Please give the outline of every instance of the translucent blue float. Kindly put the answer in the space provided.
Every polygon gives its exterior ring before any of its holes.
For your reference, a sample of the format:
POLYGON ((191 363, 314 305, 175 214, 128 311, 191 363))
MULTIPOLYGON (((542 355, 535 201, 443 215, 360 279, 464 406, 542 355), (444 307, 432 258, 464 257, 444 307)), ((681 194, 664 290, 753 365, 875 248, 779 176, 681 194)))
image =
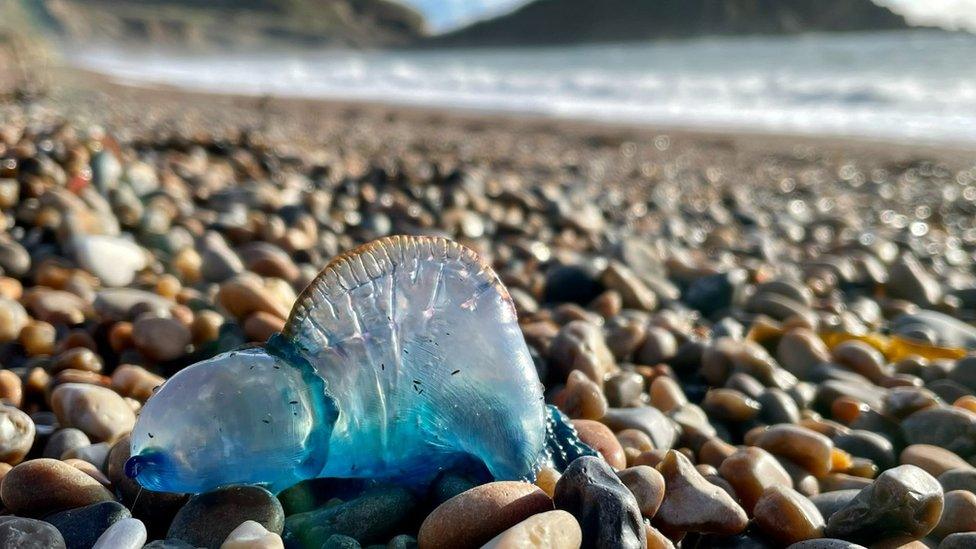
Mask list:
POLYGON ((144 406, 132 435, 132 454, 125 472, 149 490, 198 493, 228 484, 261 484, 276 492, 305 479, 321 477, 382 479, 410 484, 423 483, 467 457, 479 459, 496 479, 531 479, 544 463, 562 467, 578 455, 592 455, 560 413, 543 402, 542 389, 507 292, 491 268, 472 251, 447 239, 397 236, 376 241, 334 259, 300 295, 283 331, 264 346, 230 352, 184 369, 168 380, 144 406))

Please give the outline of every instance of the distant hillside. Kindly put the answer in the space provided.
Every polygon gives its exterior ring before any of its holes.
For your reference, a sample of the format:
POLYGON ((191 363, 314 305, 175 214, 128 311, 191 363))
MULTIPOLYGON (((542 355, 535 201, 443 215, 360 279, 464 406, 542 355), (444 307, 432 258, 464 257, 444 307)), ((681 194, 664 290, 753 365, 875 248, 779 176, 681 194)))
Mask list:
POLYGON ((631 41, 704 35, 776 34, 822 31, 843 31, 900 29, 908 26, 904 18, 867 0, 537 0, 509 14, 472 25, 451 33, 435 37, 428 41, 431 45, 475 46, 534 45, 631 41))
POLYGON ((396 46, 415 42, 424 32, 423 19, 419 14, 393 0, 19 0, 41 28, 71 44, 121 43, 194 49, 286 47, 323 47, 328 46, 373 47, 396 46))

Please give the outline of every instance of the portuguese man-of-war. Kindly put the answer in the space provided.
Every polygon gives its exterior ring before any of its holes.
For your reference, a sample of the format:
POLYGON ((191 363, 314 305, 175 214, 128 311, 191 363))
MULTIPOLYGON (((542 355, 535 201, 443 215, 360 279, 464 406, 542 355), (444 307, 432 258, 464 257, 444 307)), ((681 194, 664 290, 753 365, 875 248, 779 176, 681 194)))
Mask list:
POLYGON ((272 337, 265 346, 227 352, 177 372, 146 402, 132 434, 132 456, 126 464, 126 473, 149 490, 197 493, 230 484, 261 484, 277 492, 306 479, 321 477, 379 479, 410 484, 424 483, 462 459, 476 458, 498 480, 531 479, 543 464, 561 468, 578 455, 592 455, 560 412, 544 404, 541 384, 517 322, 514 305, 494 271, 471 250, 442 238, 396 236, 378 240, 335 258, 300 295, 282 332, 272 337))

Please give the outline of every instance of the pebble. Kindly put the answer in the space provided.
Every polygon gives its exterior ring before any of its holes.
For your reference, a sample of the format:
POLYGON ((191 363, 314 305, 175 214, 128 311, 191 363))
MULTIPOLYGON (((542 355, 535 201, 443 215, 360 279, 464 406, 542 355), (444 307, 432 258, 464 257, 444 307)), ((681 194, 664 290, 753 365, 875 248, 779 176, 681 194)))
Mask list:
POLYGON ((673 378, 666 376, 658 376, 652 382, 649 390, 650 402, 652 406, 666 413, 682 406, 688 403, 687 398, 680 386, 673 378))
POLYGON ((599 327, 582 320, 574 320, 562 327, 551 344, 550 353, 551 364, 566 375, 575 370, 579 370, 602 388, 606 376, 616 369, 614 357, 607 346, 603 335, 599 327))
POLYGON ((11 516, 0 516, 0 547, 7 549, 66 549, 66 544, 61 534, 53 525, 40 520, 11 516))
POLYGON ((123 238, 101 235, 84 235, 76 238, 72 243, 75 258, 81 267, 97 277, 105 286, 114 287, 128 286, 134 280, 136 273, 147 266, 146 255, 142 248, 129 240, 123 238))
POLYGON ((573 370, 568 375, 565 387, 561 393, 558 401, 560 409, 564 411, 569 417, 582 419, 599 420, 605 415, 608 408, 608 403, 599 385, 580 370, 573 370))
POLYGON ((640 549, 646 545, 646 536, 638 502, 633 495, 604 461, 594 457, 584 456, 572 462, 557 483, 553 500, 557 509, 566 511, 575 517, 582 529, 583 545, 587 547, 614 547, 640 549))
MULTIPOLYGON (((290 545, 290 540, 297 540, 305 546, 317 547, 331 536, 337 534, 350 537, 362 543, 376 543, 388 538, 412 511, 417 503, 416 498, 407 490, 400 488, 380 488, 360 495, 348 501, 289 516, 286 520, 284 537, 286 544, 290 545)), ((531 500, 538 495, 533 491, 525 490, 531 500)), ((444 520, 458 520, 457 517, 448 517, 444 520)), ((519 483, 520 487, 531 486, 526 483, 519 483)), ((512 498, 509 503, 518 497, 509 494, 512 498)), ((462 486, 467 487, 471 484, 465 482, 462 486)), ((533 502, 527 501, 525 505, 530 506, 533 502)), ((497 501, 496 505, 506 505, 497 501)), ((450 501, 461 497, 460 495, 450 501)), ((538 503, 537 497, 534 502, 538 503)))
POLYGON ((674 450, 670 450, 658 468, 665 480, 666 490, 663 501, 654 518, 654 524, 664 533, 669 536, 683 532, 713 533, 723 535, 737 534, 745 530, 748 525, 748 518, 744 510, 726 491, 705 479, 684 455, 674 450))
POLYGON ((236 527, 247 520, 254 520, 270 531, 281 534, 284 526, 284 513, 281 505, 275 497, 265 489, 254 486, 230 486, 191 497, 175 516, 166 535, 167 538, 183 540, 196 547, 218 548, 221 544, 236 527))
POLYGON ((66 427, 57 430, 49 437, 45 445, 41 456, 47 458, 60 459, 68 451, 90 445, 91 441, 85 433, 78 429, 74 428, 66 427))
POLYGON ((131 517, 129 510, 121 504, 115 501, 105 501, 85 506, 63 511, 45 516, 44 520, 55 526, 62 533, 68 549, 87 549, 92 548, 103 534, 112 526, 120 521, 131 517))
POLYGON ((647 329, 645 340, 636 353, 636 359, 642 364, 654 365, 670 359, 675 356, 678 350, 678 344, 674 335, 669 331, 663 328, 655 326, 652 326, 647 329))
POLYGON ((28 453, 34 443, 35 435, 35 426, 33 421, 27 414, 12 406, 0 405, 0 461, 12 465, 20 463, 28 453))
POLYGON ((896 465, 896 459, 894 447, 890 440, 879 434, 870 431, 858 430, 853 430, 846 433, 842 433, 833 437, 834 446, 854 456, 869 459, 881 469, 888 469, 896 465))
POLYGON ((37 517, 68 509, 73 509, 102 502, 115 500, 112 494, 93 478, 68 464, 54 459, 41 458, 22 462, 6 474, 0 484, 0 498, 7 509, 16 514, 31 517, 37 517))
POLYGON ((17 339, 20 334, 22 329, 28 324, 29 320, 28 314, 25 308, 18 301, 4 297, 0 297, 0 343, 6 343, 17 339))
POLYGON ((961 457, 967 458, 976 454, 976 413, 959 408, 951 407, 932 407, 915 412, 902 421, 901 428, 906 441, 910 444, 926 444, 940 447, 955 453, 961 457))
POLYGON ((785 333, 780 340, 776 350, 776 356, 781 366, 800 379, 804 379, 814 367, 830 361, 831 355, 822 339, 811 330, 804 328, 797 328, 785 333))
POLYGON ((976 532, 976 494, 962 490, 944 492, 944 505, 941 517, 936 528, 930 533, 933 537, 941 539, 955 533, 976 532))
POLYGON ((672 448, 677 441, 679 433, 675 423, 654 407, 640 407, 611 409, 599 420, 615 432, 631 428, 642 432, 650 438, 656 449, 665 450, 672 448))
POLYGON ((135 399, 141 402, 146 401, 165 380, 163 377, 147 370, 141 366, 129 364, 123 364, 116 368, 111 377, 112 388, 121 395, 135 399))
POLYGON ((135 415, 132 409, 119 394, 108 388, 82 383, 65 383, 57 387, 51 395, 52 408, 60 423, 65 426, 78 428, 94 441, 113 442, 131 431, 135 423, 135 415))
POLYGON ((220 549, 284 549, 284 545, 280 536, 276 533, 269 531, 259 523, 252 520, 247 520, 234 529, 220 546, 220 549))
POLYGON ((941 484, 945 492, 956 490, 965 490, 976 494, 976 468, 969 466, 969 467, 951 470, 942 473, 938 478, 939 483, 941 484))
POLYGON ((828 438, 821 434, 799 426, 787 425, 774 425, 761 433, 756 440, 755 444, 773 454, 789 459, 804 468, 815 476, 820 477, 827 475, 832 467, 832 458, 833 442, 828 438))
POLYGON ((938 549, 971 549, 972 547, 976 547, 976 532, 968 532, 966 533, 956 533, 948 536, 938 545, 938 549))
POLYGON ((216 297, 217 302, 233 316, 239 319, 243 319, 255 312, 264 312, 279 318, 286 319, 289 313, 289 307, 281 303, 261 282, 257 277, 242 275, 226 281, 221 285, 216 297))
POLYGON ((860 491, 849 503, 829 516, 825 532, 828 537, 836 537, 859 543, 875 544, 879 543, 896 544, 920 539, 937 527, 943 508, 943 491, 936 479, 918 467, 911 465, 902 465, 884 472, 869 486, 860 491))
POLYGON ((570 513, 560 510, 554 510, 534 515, 511 527, 484 544, 481 549, 519 549, 524 548, 547 549, 578 549, 582 543, 582 533, 579 523, 570 513))
POLYGON ((626 460, 623 448, 611 430, 599 422, 591 420, 573 420, 572 423, 576 430, 581 441, 597 451, 613 469, 622 469, 626 467, 626 460))
POLYGON ((738 450, 722 462, 719 471, 722 477, 731 484, 742 506, 748 514, 752 514, 754 506, 770 487, 781 486, 788 488, 793 488, 792 478, 779 462, 769 453, 761 448, 753 447, 746 447, 738 450))
POLYGON ((662 503, 665 492, 665 482, 663 477, 655 468, 643 465, 639 465, 618 471, 617 475, 620 480, 630 491, 636 499, 642 516, 648 519, 653 518, 662 503))
POLYGON ((825 521, 816 506, 808 499, 791 488, 781 485, 773 485, 768 487, 757 501, 754 508, 755 521, 761 531, 770 539, 783 546, 805 540, 822 537, 825 525, 825 521))
POLYGON ((641 405, 644 392, 644 379, 638 372, 622 371, 612 375, 605 381, 604 390, 609 406, 614 407, 628 407, 641 405))
MULTIPOLYGON (((498 481, 475 487, 443 503, 432 511, 422 523, 417 538, 420 546, 431 549, 476 546, 481 546, 496 536, 535 514, 553 510, 553 502, 542 490, 532 484, 510 481, 498 481), (472 521, 469 517, 478 517, 478 521, 472 521)), ((556 491, 558 496, 559 486, 566 478, 565 473, 557 484, 556 491)))
POLYGON ((190 329, 174 318, 149 317, 137 319, 133 324, 132 339, 135 347, 150 360, 163 362, 176 359, 185 354, 187 346, 191 343, 191 334, 190 329))
POLYGON ((624 308, 647 311, 652 311, 657 308, 658 300, 657 295, 631 270, 621 263, 612 260, 602 274, 600 280, 604 287, 619 293, 622 299, 624 308))
POLYGON ((972 469, 971 465, 954 453, 941 447, 925 444, 914 444, 905 448, 900 455, 900 464, 910 464, 921 468, 931 475, 937 477, 949 471, 957 469, 972 469))

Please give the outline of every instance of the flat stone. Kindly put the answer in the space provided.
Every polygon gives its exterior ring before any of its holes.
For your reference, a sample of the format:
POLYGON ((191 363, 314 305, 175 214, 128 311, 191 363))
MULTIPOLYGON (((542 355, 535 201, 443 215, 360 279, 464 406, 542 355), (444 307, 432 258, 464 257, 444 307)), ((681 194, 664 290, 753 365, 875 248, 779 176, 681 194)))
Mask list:
MULTIPOLYGON (((594 457, 584 456, 572 462, 557 483, 553 500, 557 508, 568 512, 574 516, 581 526, 584 547, 611 547, 641 549, 646 545, 646 536, 639 506, 634 496, 604 461, 594 457)), ((424 545, 422 536, 419 541, 424 545)))
POLYGON ((712 533, 724 535, 737 534, 745 530, 748 524, 748 518, 745 512, 726 491, 705 479, 684 455, 671 449, 658 468, 665 480, 666 490, 663 502, 654 519, 655 525, 667 535, 689 532, 712 533))
POLYGON ((26 461, 16 466, 5 475, 0 486, 0 497, 8 510, 22 516, 37 517, 64 510, 82 507, 100 502, 114 500, 113 495, 96 480, 68 464, 57 460, 43 458, 26 461))
POLYGON ((135 415, 132 409, 119 394, 110 389, 85 383, 67 383, 57 386, 51 396, 52 408, 62 426, 78 428, 94 441, 113 442, 131 431, 135 423, 135 415))
POLYGON ((939 407, 923 409, 909 416, 900 424, 906 441, 910 444, 927 444, 943 448, 955 453, 965 459, 976 454, 976 413, 957 407, 939 407))
MULTIPOLYGON (((499 481, 478 486, 460 494, 441 504, 428 515, 421 525, 417 538, 420 546, 431 549, 477 546, 483 545, 501 533, 535 514, 553 510, 553 503, 543 491, 534 485, 525 482, 499 481), (479 517, 474 521, 469 518, 479 517)), ((593 458, 606 467, 605 463, 598 458, 593 458)))
POLYGON ((100 536, 116 523, 131 516, 129 510, 116 501, 106 501, 60 512, 45 516, 44 520, 55 526, 62 533, 68 549, 90 549, 97 542, 100 536))
POLYGON ((570 513, 560 510, 554 510, 534 515, 499 534, 482 547, 482 549, 518 549, 525 548, 548 549, 578 549, 582 542, 582 532, 577 521, 570 513))
POLYGON ((134 280, 136 273, 147 266, 146 253, 142 248, 133 242, 124 238, 101 235, 81 235, 72 240, 72 247, 76 261, 84 269, 97 277, 105 286, 114 287, 128 286, 134 280))
POLYGON ((938 523, 943 509, 943 491, 936 479, 918 467, 911 465, 902 465, 884 472, 869 486, 860 491, 852 501, 829 517, 825 533, 828 537, 836 537, 859 543, 875 544, 882 543, 893 544, 903 543, 922 538, 934 529, 938 523))
POLYGON ((167 538, 179 539, 199 547, 218 548, 233 530, 242 523, 248 520, 254 520, 272 532, 281 533, 284 526, 284 513, 280 503, 271 493, 262 488, 254 486, 230 486, 191 497, 174 518, 167 534, 167 538))
POLYGON ((407 490, 400 488, 387 488, 368 492, 348 501, 332 506, 327 505, 311 511, 289 516, 285 523, 284 541, 296 540, 307 546, 318 546, 331 536, 338 534, 350 537, 362 543, 377 543, 389 537, 413 510, 417 503, 413 495, 407 490))
POLYGON ((656 449, 665 450, 672 448, 677 441, 679 434, 674 422, 657 409, 652 407, 641 407, 637 408, 610 408, 600 421, 616 432, 631 428, 641 431, 650 437, 656 449))
POLYGON ((61 533, 52 525, 40 520, 11 516, 1 516, 0 521, 0 547, 7 549, 67 549, 61 533))
POLYGON ((825 476, 832 469, 832 456, 833 444, 831 440, 822 434, 799 426, 789 425, 774 425, 759 435, 754 444, 771 453, 791 460, 804 468, 817 477, 825 476))
POLYGON ((933 476, 938 477, 944 473, 957 469, 970 469, 974 467, 954 453, 941 447, 925 444, 915 444, 907 447, 902 451, 900 458, 901 464, 910 464, 921 468, 933 476))

